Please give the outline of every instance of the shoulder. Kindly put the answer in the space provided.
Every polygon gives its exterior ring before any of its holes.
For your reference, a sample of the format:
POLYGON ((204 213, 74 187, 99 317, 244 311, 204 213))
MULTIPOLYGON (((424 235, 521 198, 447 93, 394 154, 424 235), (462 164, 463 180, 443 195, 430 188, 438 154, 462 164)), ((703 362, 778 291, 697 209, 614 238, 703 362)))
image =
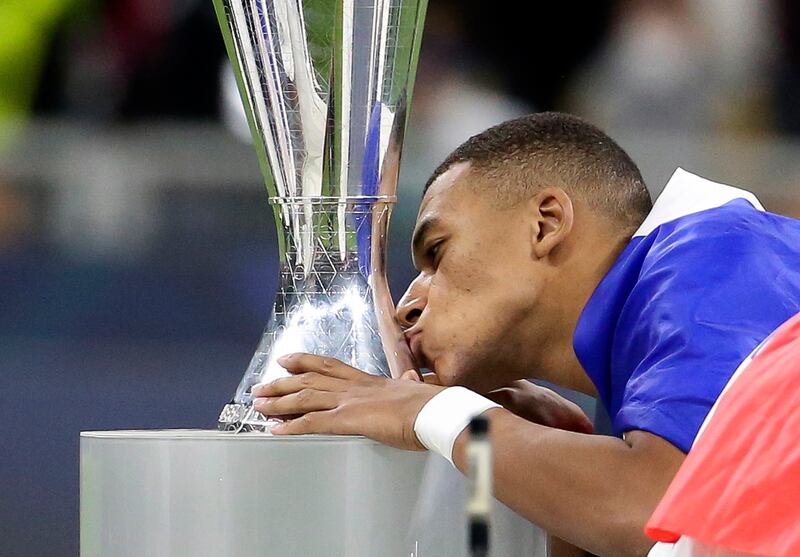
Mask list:
MULTIPOLYGON (((770 250, 773 240, 787 231, 775 229, 772 222, 776 216, 756 209, 746 200, 736 199, 722 206, 709 209, 678 218, 661 225, 644 237, 635 237, 632 242, 641 241, 647 245, 647 252, 643 259, 643 272, 651 266, 675 258, 681 258, 686 265, 695 260, 704 264, 713 264, 734 254, 754 256, 758 254, 753 249, 770 250)), ((794 227, 800 235, 800 221, 794 227)))
POLYGON ((660 226, 643 240, 644 247, 635 286, 630 294, 644 306, 657 305, 660 300, 671 299, 671 311, 693 313, 693 320, 697 319, 695 308, 727 314, 725 308, 735 303, 739 310, 751 309, 760 315, 759 305, 781 307, 787 304, 795 308, 800 301, 800 222, 757 210, 746 201, 739 199, 722 206, 676 219, 660 226), (757 293, 766 297, 759 300, 753 298, 757 293))

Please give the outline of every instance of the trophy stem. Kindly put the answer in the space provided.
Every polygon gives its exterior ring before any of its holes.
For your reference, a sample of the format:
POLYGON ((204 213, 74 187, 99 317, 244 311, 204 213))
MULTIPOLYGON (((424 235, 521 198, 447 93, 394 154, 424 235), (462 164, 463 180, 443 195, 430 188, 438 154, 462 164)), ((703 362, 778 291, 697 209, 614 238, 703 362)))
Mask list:
POLYGON ((270 320, 233 400, 221 413, 219 426, 223 429, 268 429, 269 423, 252 410, 251 387, 289 374, 276 361, 283 355, 296 352, 305 352, 332 357, 367 373, 386 376, 398 375, 413 366, 407 346, 394 319, 394 310, 385 275, 386 235, 394 199, 388 197, 273 199, 279 218, 278 228, 283 232, 279 288, 270 320))

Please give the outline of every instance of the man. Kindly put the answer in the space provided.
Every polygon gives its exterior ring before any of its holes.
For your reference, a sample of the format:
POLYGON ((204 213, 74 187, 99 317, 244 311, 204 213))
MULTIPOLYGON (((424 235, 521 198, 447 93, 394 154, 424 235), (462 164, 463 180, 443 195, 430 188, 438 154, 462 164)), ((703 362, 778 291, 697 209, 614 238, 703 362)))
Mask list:
POLYGON ((300 415, 273 430, 277 434, 320 432, 364 435, 400 448, 433 450, 465 470, 465 426, 470 417, 483 412, 490 418, 494 453, 494 492, 501 501, 554 535, 598 555, 645 555, 652 546, 642 529, 681 464, 705 416, 737 366, 775 328, 800 308, 800 222, 764 212, 752 194, 678 171, 652 209, 650 199, 636 165, 607 135, 576 117, 544 112, 501 124, 466 141, 433 174, 422 201, 412 243, 415 264, 420 272, 398 305, 398 315, 419 365, 434 372, 438 383, 372 377, 329 358, 298 354, 278 360, 294 375, 253 389, 257 410, 270 416, 300 415), (528 378, 539 378, 598 397, 612 417, 616 438, 548 427, 567 425, 585 431, 562 405, 514 382, 528 378), (525 398, 533 398, 541 425, 512 413, 526 406, 525 398), (506 410, 480 394, 499 390, 510 394, 506 410))

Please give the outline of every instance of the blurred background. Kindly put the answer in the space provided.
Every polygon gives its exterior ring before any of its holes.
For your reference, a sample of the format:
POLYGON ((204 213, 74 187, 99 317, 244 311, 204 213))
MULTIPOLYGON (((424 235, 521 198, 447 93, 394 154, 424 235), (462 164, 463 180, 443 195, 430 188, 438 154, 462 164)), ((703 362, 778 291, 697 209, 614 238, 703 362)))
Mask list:
MULTIPOLYGON (((210 0, 0 0, 0 419, 5 431, 0 459, 0 557, 75 556, 78 552, 78 432, 88 429, 210 427, 237 384, 267 320, 277 282, 275 235, 255 155, 250 146, 210 0)), ((491 125, 526 112, 557 109, 577 113, 607 130, 637 160, 652 191, 656 195, 676 166, 755 191, 770 210, 800 217, 800 4, 791 0, 607 0, 528 3, 430 0, 410 127, 404 151, 401 196, 392 226, 390 278, 396 298, 413 275, 407 247, 422 186, 435 166, 461 141, 491 125)))

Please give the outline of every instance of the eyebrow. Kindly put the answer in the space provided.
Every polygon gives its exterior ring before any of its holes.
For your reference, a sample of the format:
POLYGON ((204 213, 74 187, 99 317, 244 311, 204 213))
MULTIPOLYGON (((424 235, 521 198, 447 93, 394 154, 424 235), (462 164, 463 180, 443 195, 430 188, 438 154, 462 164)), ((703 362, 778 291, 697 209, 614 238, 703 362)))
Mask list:
POLYGON ((420 252, 426 235, 431 228, 439 224, 441 219, 435 216, 430 216, 423 219, 416 228, 413 234, 412 243, 412 259, 415 254, 420 252))

